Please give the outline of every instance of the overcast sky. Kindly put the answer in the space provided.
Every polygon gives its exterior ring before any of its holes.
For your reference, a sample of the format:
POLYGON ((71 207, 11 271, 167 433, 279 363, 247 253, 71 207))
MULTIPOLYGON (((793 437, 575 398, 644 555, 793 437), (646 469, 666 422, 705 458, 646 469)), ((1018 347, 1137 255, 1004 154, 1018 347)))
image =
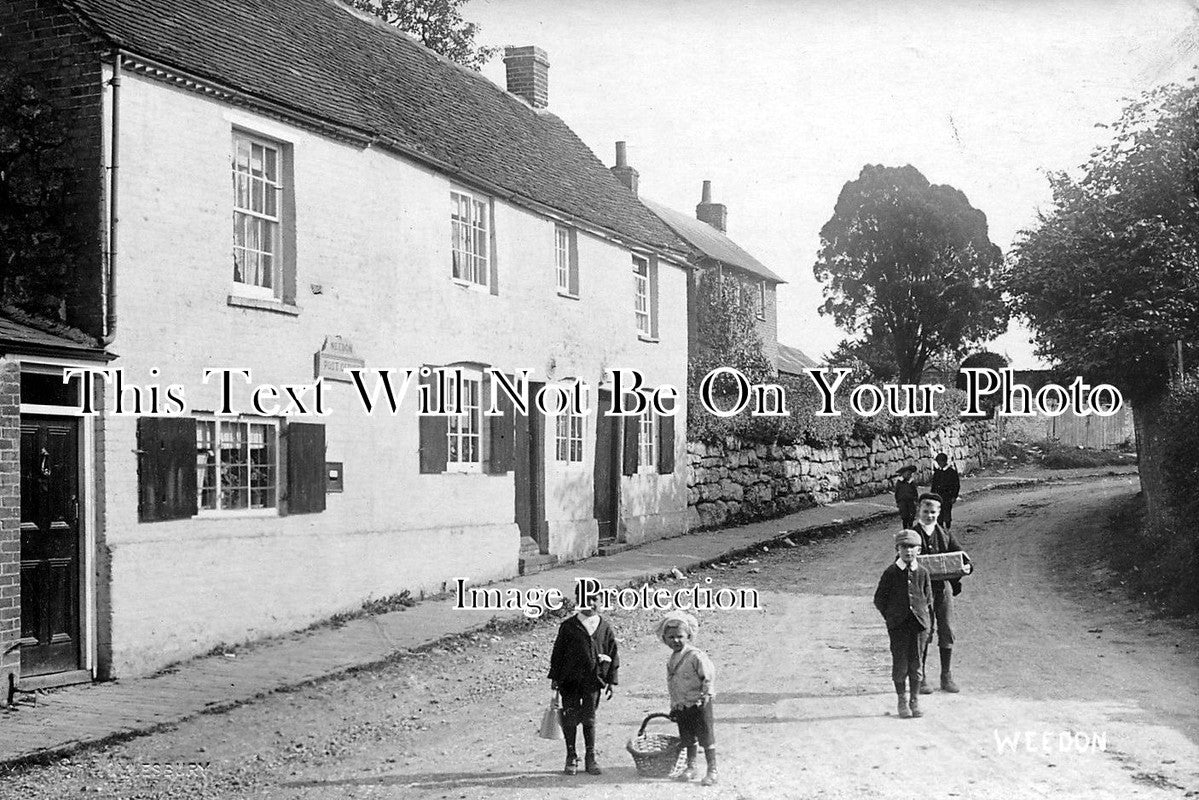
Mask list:
MULTIPOLYGON (((714 200, 728 205, 729 235, 789 283, 780 288, 779 340, 819 358, 843 337, 829 319, 816 314, 823 297, 812 273, 821 228, 831 215, 838 192, 866 163, 913 164, 932 182, 956 185, 988 218, 992 240, 1005 251, 1049 197, 1044 171, 1076 168, 1105 134, 1094 125, 1118 117, 1122 99, 1160 82, 1188 76, 1199 61, 1197 0, 938 2, 794 2, 785 0, 470 0, 464 15, 482 26, 481 42, 499 45, 538 45, 549 53, 550 107, 610 166, 616 139, 628 141, 630 164, 639 170, 642 194, 693 214, 703 179, 713 181, 714 200)), ((1013 329, 992 347, 1011 356, 1016 368, 1039 366, 1025 331, 1013 329)), ((497 57, 483 72, 503 86, 503 60, 497 57)))

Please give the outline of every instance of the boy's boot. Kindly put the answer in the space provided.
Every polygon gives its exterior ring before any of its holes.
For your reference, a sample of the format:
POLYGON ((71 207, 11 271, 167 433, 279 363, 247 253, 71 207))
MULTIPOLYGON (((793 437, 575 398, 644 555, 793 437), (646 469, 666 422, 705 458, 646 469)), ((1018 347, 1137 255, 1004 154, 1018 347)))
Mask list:
POLYGON ((941 687, 943 691, 950 693, 958 693, 960 690, 955 681, 953 680, 950 667, 951 663, 952 652, 952 648, 940 648, 941 670, 941 687))
POLYGON ((578 766, 578 761, 576 748, 577 734, 577 719, 571 711, 564 710, 560 713, 567 754, 564 769, 564 773, 568 775, 576 775, 578 766))
POLYGON ((897 695, 897 713, 900 718, 909 718, 911 714, 908 703, 905 683, 901 681, 894 682, 897 695))
POLYGON ((919 706, 919 694, 918 687, 921 682, 913 678, 910 681, 912 688, 909 705, 910 717, 915 718, 919 718, 924 715, 919 706))
POLYGON ((585 747, 586 748, 585 757, 585 772, 592 775, 601 775, 602 771, 597 762, 597 752, 595 748, 595 737, 594 720, 589 720, 582 723, 585 747))
POLYGON ((716 761, 717 762, 715 745, 705 748, 705 756, 707 764, 707 771, 704 777, 700 782, 702 786, 711 786, 718 783, 718 779, 716 761))
POLYGON ((689 745, 686 750, 686 766, 675 778, 676 781, 683 782, 688 782, 694 779, 697 775, 696 765, 697 749, 697 745, 689 745))
POLYGON ((564 773, 568 775, 573 775, 577 774, 578 764, 577 753, 573 747, 568 747, 564 769, 564 773))

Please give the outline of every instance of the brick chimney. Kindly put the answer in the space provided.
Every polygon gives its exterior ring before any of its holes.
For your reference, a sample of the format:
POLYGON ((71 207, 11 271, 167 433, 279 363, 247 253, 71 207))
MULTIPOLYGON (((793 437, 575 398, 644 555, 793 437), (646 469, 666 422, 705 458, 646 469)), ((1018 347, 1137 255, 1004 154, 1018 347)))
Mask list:
POLYGON ((534 46, 514 47, 505 47, 504 63, 506 68, 507 91, 522 98, 534 108, 545 108, 548 104, 548 73, 549 65, 547 53, 540 48, 534 46))
POLYGON ((627 164, 626 142, 622 141, 616 141, 616 164, 610 169, 618 179, 631 190, 634 195, 638 194, 639 175, 638 171, 627 164))
POLYGON ((727 209, 725 205, 711 202, 711 181, 704 180, 702 186, 702 196, 701 201, 696 207, 696 215, 697 219, 706 223, 722 232, 727 232, 727 209))

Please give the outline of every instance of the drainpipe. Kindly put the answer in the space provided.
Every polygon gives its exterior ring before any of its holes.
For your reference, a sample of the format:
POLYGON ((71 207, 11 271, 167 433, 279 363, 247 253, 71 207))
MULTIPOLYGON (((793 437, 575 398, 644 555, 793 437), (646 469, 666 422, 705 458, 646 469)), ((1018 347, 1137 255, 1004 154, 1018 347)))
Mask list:
POLYGON ((106 267, 102 277, 104 285, 104 334, 102 340, 104 346, 110 345, 115 337, 117 317, 116 312, 116 271, 118 248, 118 173, 119 163, 120 97, 121 75, 123 58, 120 49, 113 52, 113 76, 110 81, 111 89, 111 121, 108 222, 108 255, 106 267))

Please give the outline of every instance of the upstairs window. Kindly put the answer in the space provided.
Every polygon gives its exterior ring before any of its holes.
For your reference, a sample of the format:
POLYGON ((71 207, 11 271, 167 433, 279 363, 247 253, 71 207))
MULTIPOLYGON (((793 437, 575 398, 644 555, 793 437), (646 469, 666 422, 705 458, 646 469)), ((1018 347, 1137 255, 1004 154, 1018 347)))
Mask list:
POLYGON ((755 293, 755 311, 756 315, 759 320, 765 320, 766 316, 766 285, 765 281, 758 281, 755 293))
POLYGON ((637 331, 640 335, 647 336, 651 334, 650 299, 649 284, 649 264, 648 260, 639 256, 633 256, 634 290, 634 301, 637 331))
POLYGON ((490 204, 488 200, 463 191, 451 191, 452 252, 452 276, 456 280, 467 284, 488 287, 490 259, 490 204))
POLYGON ((282 190, 280 149, 278 145, 235 131, 233 137, 232 179, 233 189, 233 281, 238 291, 253 296, 272 298, 282 296, 281 195, 282 190))
POLYGON ((559 294, 571 297, 577 297, 579 293, 578 259, 576 231, 572 228, 560 225, 555 225, 555 247, 556 287, 559 294))

